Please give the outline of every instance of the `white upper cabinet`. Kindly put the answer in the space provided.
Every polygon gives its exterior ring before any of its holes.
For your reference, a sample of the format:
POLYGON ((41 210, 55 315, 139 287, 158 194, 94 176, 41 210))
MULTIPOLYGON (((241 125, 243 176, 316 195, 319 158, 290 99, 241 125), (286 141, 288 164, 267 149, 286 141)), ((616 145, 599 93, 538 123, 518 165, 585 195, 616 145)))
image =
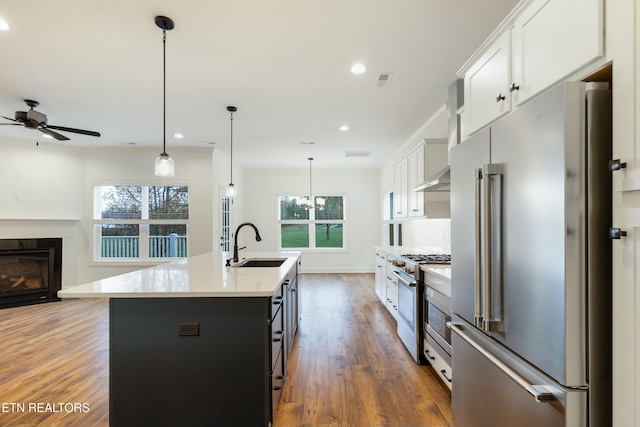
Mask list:
POLYGON ((512 51, 513 79, 511 83, 514 106, 519 104, 594 60, 602 56, 604 52, 603 7, 602 0, 534 0, 515 21, 512 31, 512 51))
POLYGON ((485 44, 458 73, 464 75, 464 107, 463 118, 465 137, 486 126, 530 98, 555 84, 604 54, 604 23, 603 0, 533 0, 521 3, 485 44))
POLYGON ((393 175, 394 173, 393 212, 393 219, 408 217, 408 202, 407 198, 408 194, 408 164, 406 156, 399 163, 394 166, 393 175))
POLYGON ((407 158, 408 184, 408 217, 415 217, 424 216, 424 192, 414 192, 413 189, 424 181, 425 173, 425 145, 422 144, 411 152, 407 158))
POLYGON ((510 111, 511 107, 511 99, 509 95, 510 75, 510 32, 506 32, 495 41, 473 65, 464 76, 464 88, 465 104, 464 117, 466 121, 465 129, 468 133, 472 133, 510 111))
POLYGON ((450 216, 449 191, 437 192, 421 192, 412 191, 429 177, 448 165, 448 143, 446 139, 426 139, 394 166, 393 219, 410 218, 446 218, 450 216))

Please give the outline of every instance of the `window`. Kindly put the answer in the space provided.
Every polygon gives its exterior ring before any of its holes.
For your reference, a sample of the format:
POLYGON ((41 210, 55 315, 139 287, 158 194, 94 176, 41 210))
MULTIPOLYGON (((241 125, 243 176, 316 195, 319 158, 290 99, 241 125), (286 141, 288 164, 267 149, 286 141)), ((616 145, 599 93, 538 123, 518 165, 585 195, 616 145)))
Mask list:
POLYGON ((186 257, 188 244, 189 207, 188 186, 159 186, 118 185, 114 186, 94 186, 94 257, 98 260, 142 260, 186 257))
POLYGON ((222 197, 221 202, 221 247, 224 252, 229 252, 231 249, 231 206, 232 202, 231 198, 227 197, 222 197))
POLYGON ((309 198, 304 196, 279 196, 278 200, 279 214, 279 240, 281 249, 315 249, 322 250, 345 249, 345 233, 344 196, 314 196, 314 202, 315 208, 311 208, 308 202, 309 198))

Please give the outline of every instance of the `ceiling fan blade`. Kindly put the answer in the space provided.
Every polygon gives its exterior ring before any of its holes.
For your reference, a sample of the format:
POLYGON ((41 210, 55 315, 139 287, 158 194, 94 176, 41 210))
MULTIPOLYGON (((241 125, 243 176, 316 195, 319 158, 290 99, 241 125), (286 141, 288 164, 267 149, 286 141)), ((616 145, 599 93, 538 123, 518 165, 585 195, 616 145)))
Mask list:
POLYGON ((2 118, 12 121, 17 123, 18 121, 12 118, 7 117, 3 116, 0 116, 2 118))
POLYGON ((24 126, 20 123, 0 123, 0 126, 24 126))
POLYGON ((47 125, 48 130, 49 129, 53 129, 68 132, 76 133, 91 136, 99 137, 102 136, 98 132, 79 129, 65 127, 59 126, 47 125))
POLYGON ((65 141, 69 140, 69 138, 56 132, 44 127, 38 127, 38 130, 43 133, 51 136, 57 140, 61 141, 65 141))

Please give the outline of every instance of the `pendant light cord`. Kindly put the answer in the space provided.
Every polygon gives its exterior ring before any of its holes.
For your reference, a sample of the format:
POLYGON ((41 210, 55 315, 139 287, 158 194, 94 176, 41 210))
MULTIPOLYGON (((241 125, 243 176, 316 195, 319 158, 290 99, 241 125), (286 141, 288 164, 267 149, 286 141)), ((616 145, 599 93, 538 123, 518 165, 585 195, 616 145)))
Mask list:
POLYGON ((163 151, 162 155, 167 157, 166 148, 166 31, 167 30, 163 29, 163 151))
POLYGON ((233 111, 231 111, 230 114, 230 182, 233 183, 233 111))
POLYGON ((312 185, 312 164, 313 158, 308 158, 309 162, 310 162, 309 179, 310 184, 309 185, 309 190, 310 192, 309 196, 310 208, 313 208, 315 204, 314 204, 313 200, 312 185))

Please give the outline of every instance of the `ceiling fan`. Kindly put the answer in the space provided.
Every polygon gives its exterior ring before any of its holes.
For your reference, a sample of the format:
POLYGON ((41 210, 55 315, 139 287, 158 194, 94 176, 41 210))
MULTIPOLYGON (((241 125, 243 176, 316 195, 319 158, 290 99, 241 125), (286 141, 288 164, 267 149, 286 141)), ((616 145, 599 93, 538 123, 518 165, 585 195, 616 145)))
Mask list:
POLYGON ((27 111, 15 111, 15 119, 3 116, 0 117, 14 122, 16 123, 0 123, 0 125, 14 125, 23 126, 31 129, 35 129, 60 141, 64 141, 69 140, 69 138, 53 130, 56 130, 81 134, 90 136, 101 137, 100 133, 92 131, 66 127, 49 125, 47 123, 47 116, 44 114, 33 109, 38 106, 39 102, 32 100, 25 100, 25 103, 31 108, 27 111))

